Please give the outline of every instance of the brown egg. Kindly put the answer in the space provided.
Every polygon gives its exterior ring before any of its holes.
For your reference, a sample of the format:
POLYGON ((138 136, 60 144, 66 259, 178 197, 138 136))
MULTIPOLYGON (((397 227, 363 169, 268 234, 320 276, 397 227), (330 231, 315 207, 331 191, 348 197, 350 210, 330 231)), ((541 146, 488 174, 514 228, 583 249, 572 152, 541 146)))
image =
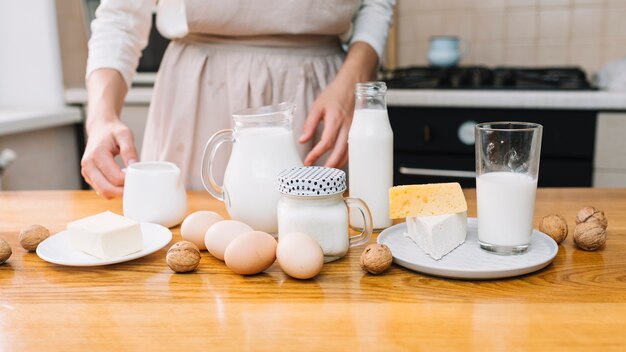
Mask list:
POLYGON ((204 239, 206 231, 215 223, 223 220, 223 217, 216 213, 211 211, 196 211, 185 218, 181 226, 181 234, 184 240, 188 241, 196 245, 201 250, 206 250, 204 239))
POLYGON ((251 275, 259 273, 270 267, 274 262, 276 258, 276 248, 277 244, 275 239, 267 233, 259 231, 252 231, 237 236, 228 246, 224 254, 225 263, 234 273, 245 275, 251 275))
POLYGON ((286 274, 297 279, 308 279, 314 277, 320 273, 323 267, 324 259, 323 251, 317 242, 309 236, 303 233, 293 232, 281 237, 277 247, 277 251, 276 256, 281 267, 286 274))
POLYGON ((224 261, 224 253, 229 244, 238 236, 244 233, 253 231, 253 229, 248 225, 242 222, 233 220, 224 220, 216 223, 207 230, 206 231, 204 239, 204 245, 213 256, 220 260, 224 261))

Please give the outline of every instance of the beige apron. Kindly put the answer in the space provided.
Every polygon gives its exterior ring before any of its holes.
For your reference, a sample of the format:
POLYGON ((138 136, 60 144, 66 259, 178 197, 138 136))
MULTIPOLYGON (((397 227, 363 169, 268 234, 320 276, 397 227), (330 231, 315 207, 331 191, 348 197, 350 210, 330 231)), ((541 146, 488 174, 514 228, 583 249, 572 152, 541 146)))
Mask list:
MULTIPOLYGON (((186 0, 187 21, 191 35, 171 42, 162 61, 156 81, 142 148, 141 160, 167 160, 175 163, 182 169, 188 189, 201 189, 200 172, 202 151, 206 142, 217 130, 231 128, 231 114, 237 110, 289 101, 297 105, 293 126, 296 140, 301 134, 306 116, 315 99, 332 80, 343 62, 343 56, 337 36, 349 30, 357 3, 353 0, 241 0, 237 1, 209 0, 186 0)), ((227 155, 216 159, 216 175, 222 175, 227 162, 227 155)), ((302 157, 314 146, 312 142, 298 146, 302 157)))

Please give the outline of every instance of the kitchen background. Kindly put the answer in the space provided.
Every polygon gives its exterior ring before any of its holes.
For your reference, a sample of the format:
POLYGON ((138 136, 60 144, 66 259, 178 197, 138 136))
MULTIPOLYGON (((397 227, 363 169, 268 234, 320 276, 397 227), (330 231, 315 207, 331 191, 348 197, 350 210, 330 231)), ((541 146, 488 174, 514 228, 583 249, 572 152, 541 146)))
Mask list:
MULTIPOLYGON (((6 190, 31 189, 76 189, 84 186, 80 176, 80 158, 84 141, 83 122, 85 118, 86 92, 84 88, 84 77, 89 31, 88 22, 98 1, 92 0, 26 0, 18 2, 0 2, 0 148, 0 187, 6 190)), ((587 91, 583 92, 567 92, 427 89, 423 90, 391 89, 389 93, 390 115, 398 127, 396 166, 406 161, 405 169, 433 172, 450 167, 447 177, 471 177, 471 141, 462 140, 469 122, 508 114, 524 119, 540 118, 552 128, 544 136, 552 138, 553 149, 542 162, 545 170, 556 169, 543 178, 551 182, 543 185, 592 185, 598 187, 626 187, 626 92, 587 91), (433 159, 450 161, 444 165, 428 165, 433 159), (449 137, 439 136, 439 130, 445 130, 449 137)), ((390 38, 385 67, 428 66, 427 56, 432 36, 443 35, 457 36, 469 43, 469 54, 461 60, 461 66, 581 67, 593 83, 597 74, 609 62, 626 58, 626 0, 398 0, 396 22, 390 38)), ((136 143, 140 147, 154 76, 151 62, 164 44, 155 31, 140 74, 129 94, 121 117, 135 133, 136 143)), ((424 178, 406 175, 395 182, 419 182, 424 178)))
POLYGON ((398 0, 398 38, 397 57, 399 66, 425 65, 430 37, 436 35, 455 35, 467 40, 471 46, 469 54, 463 61, 464 65, 553 66, 576 65, 591 73, 598 70, 606 63, 626 56, 626 1, 622 0, 440 0, 436 1, 418 0, 398 0))

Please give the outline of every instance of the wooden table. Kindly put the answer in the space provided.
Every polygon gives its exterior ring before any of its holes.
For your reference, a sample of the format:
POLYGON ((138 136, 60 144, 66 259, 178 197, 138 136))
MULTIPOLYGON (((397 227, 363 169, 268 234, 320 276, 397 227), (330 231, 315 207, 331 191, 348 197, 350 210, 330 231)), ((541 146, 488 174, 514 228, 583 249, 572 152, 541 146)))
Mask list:
MULTIPOLYGON (((554 262, 543 271, 521 277, 492 281, 466 281, 441 279, 409 271, 395 265, 382 276, 365 275, 358 267, 361 248, 352 249, 347 257, 325 266, 322 274, 312 281, 289 279, 276 264, 263 274, 245 277, 234 274, 219 261, 204 252, 199 270, 192 274, 173 274, 165 263, 166 248, 150 256, 127 263, 95 268, 72 268, 49 264, 18 246, 17 235, 22 226, 34 223, 45 225, 53 232, 63 230, 68 221, 106 210, 121 212, 121 200, 106 201, 89 192, 66 191, 0 193, 0 237, 10 243, 14 253, 7 263, 0 266, 0 350, 23 351, 50 350, 280 350, 382 350, 533 350, 562 349, 589 350, 626 349, 626 190, 574 189, 539 189, 535 217, 555 212, 565 215, 572 230, 576 211, 586 204, 605 210, 609 221, 608 240, 605 248, 594 253, 575 249, 570 235, 561 246, 554 262)), ((222 204, 201 193, 191 193, 189 211, 207 209, 225 213, 222 204)), ((475 191, 467 190, 470 217, 475 215, 475 191)), ((174 241, 180 240, 179 229, 174 228, 174 241)))

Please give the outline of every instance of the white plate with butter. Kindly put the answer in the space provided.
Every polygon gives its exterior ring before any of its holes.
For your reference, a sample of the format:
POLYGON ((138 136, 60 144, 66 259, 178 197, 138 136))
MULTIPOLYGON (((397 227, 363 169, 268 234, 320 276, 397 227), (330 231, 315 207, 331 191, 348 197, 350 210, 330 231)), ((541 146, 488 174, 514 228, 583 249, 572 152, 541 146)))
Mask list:
POLYGON ((98 266, 114 264, 128 261, 140 258, 153 253, 161 249, 171 241, 172 237, 171 231, 167 228, 158 224, 148 223, 140 223, 143 241, 143 249, 139 251, 123 256, 105 259, 101 259, 78 250, 74 249, 70 241, 70 236, 67 230, 62 231, 50 237, 38 245, 36 253, 43 260, 56 264, 70 266, 98 266))
POLYGON ((379 236, 377 242, 389 246, 393 255, 394 263, 411 270, 435 276, 459 279, 496 279, 524 275, 542 269, 552 262, 558 251, 558 246, 549 236, 536 230, 532 232, 530 248, 524 254, 506 256, 490 253, 480 248, 477 236, 477 218, 468 218, 468 231, 465 242, 439 260, 434 260, 429 256, 412 240, 406 236, 407 228, 405 223, 395 225, 384 230, 379 236))

